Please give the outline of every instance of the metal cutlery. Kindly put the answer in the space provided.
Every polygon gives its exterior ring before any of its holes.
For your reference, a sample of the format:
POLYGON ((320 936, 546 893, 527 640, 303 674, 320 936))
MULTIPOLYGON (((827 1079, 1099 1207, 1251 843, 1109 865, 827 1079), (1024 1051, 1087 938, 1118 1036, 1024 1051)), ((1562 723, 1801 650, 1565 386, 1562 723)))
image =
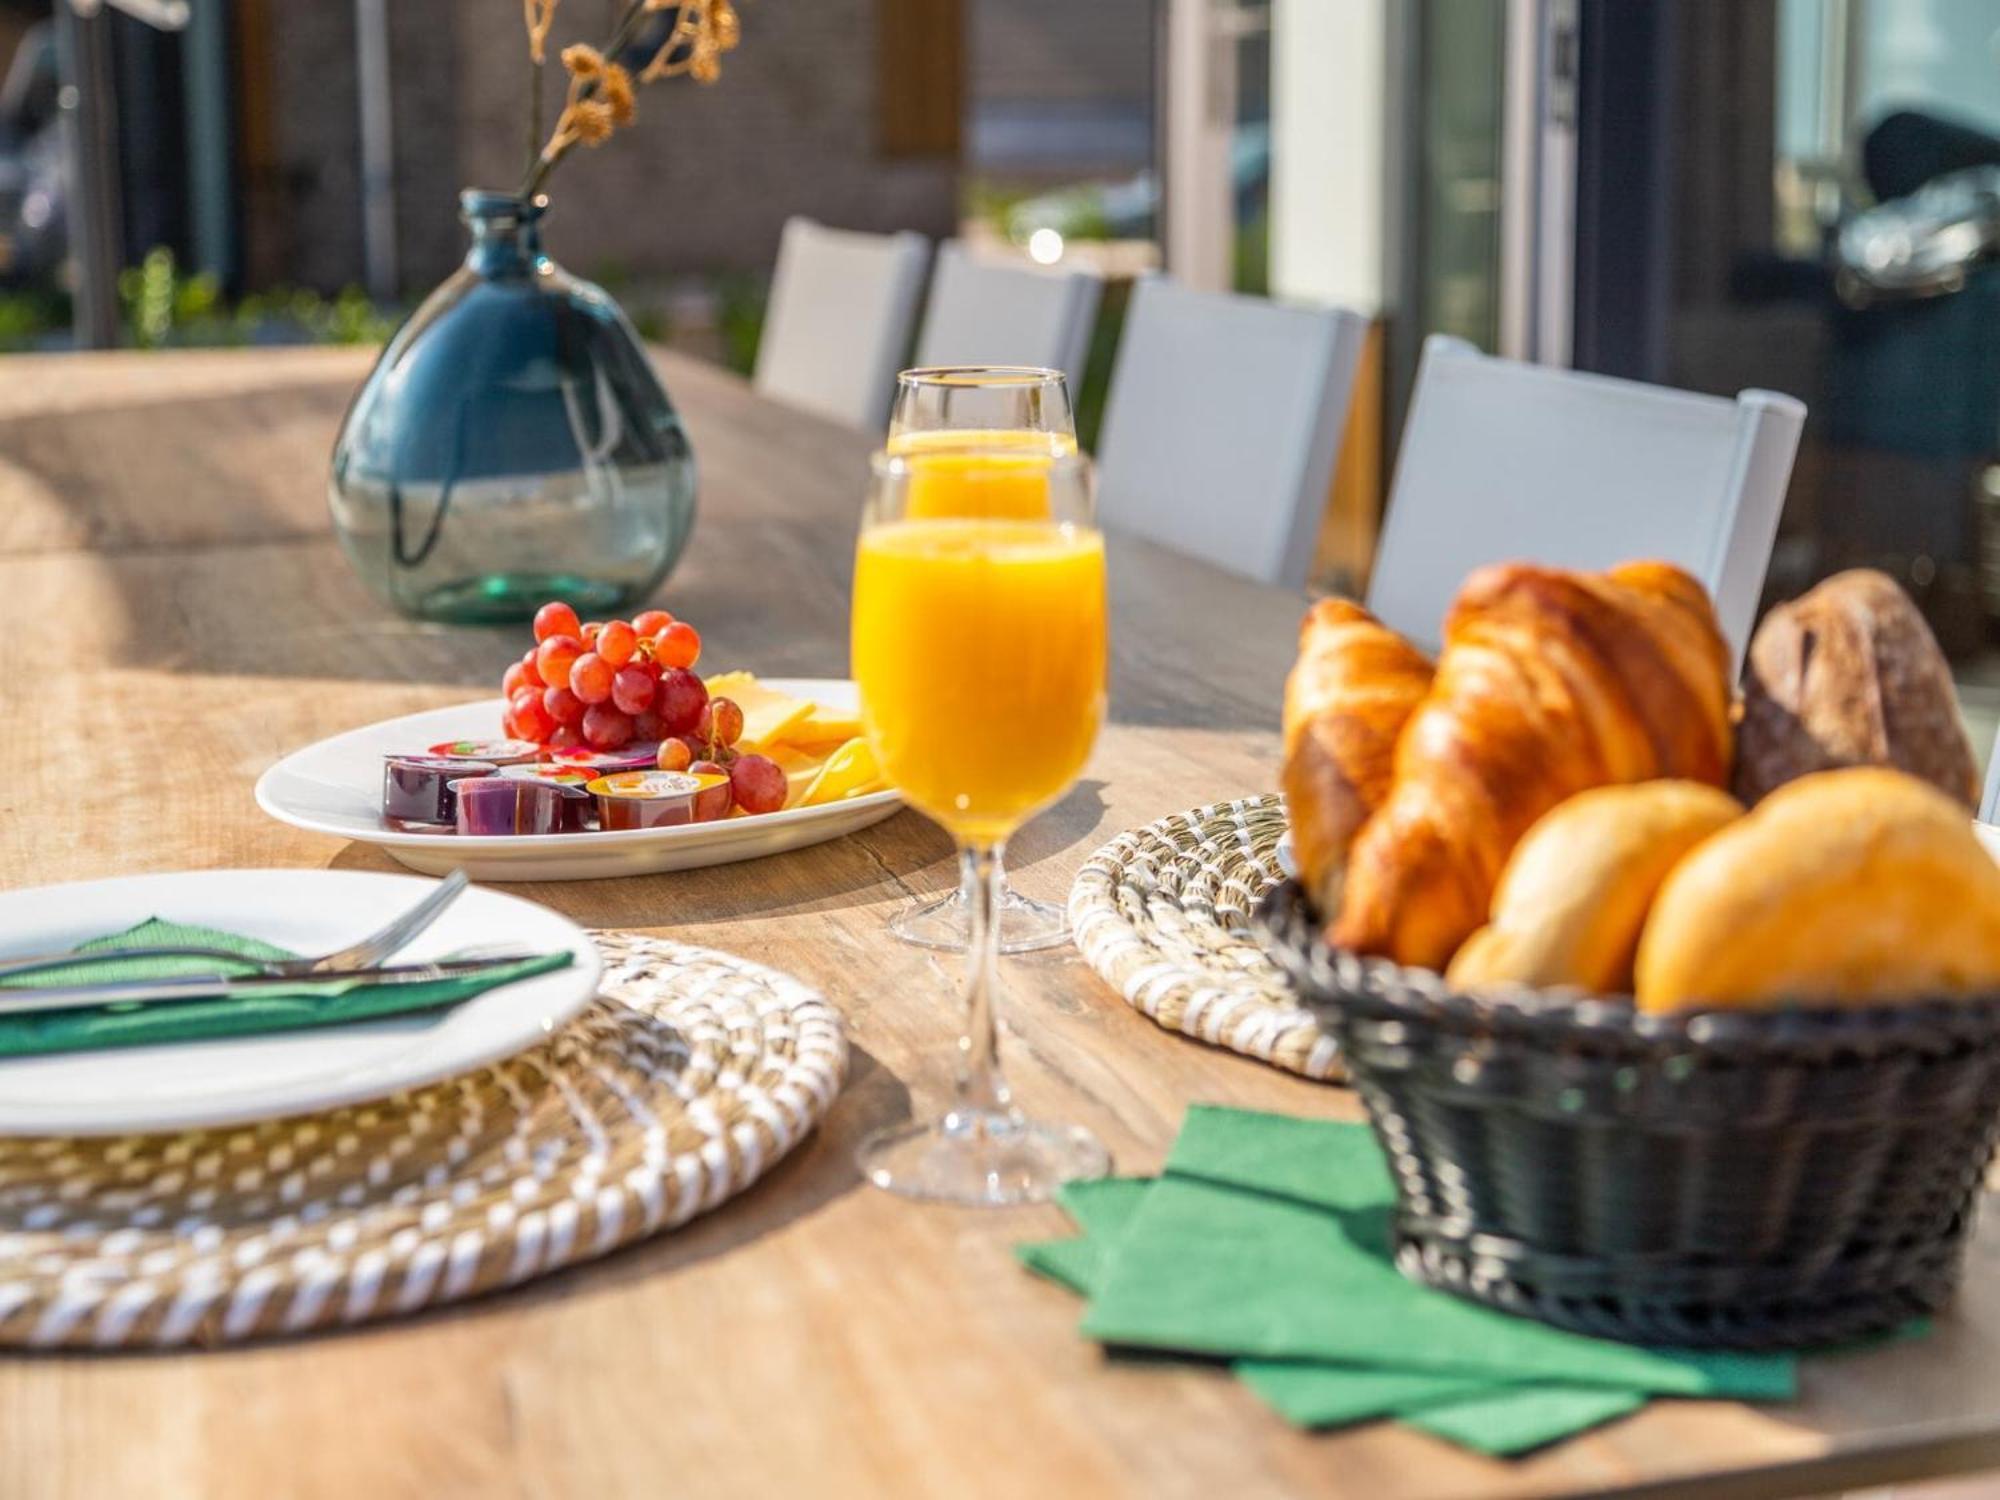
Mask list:
POLYGON ((322 955, 279 960, 254 960, 224 949, 182 945, 165 945, 19 956, 0 961, 0 980, 49 969, 105 962, 170 957, 203 957, 248 967, 243 977, 294 979, 348 973, 373 967, 405 946, 431 925, 470 884, 463 870, 454 870, 427 892, 424 898, 378 931, 347 946, 322 955))

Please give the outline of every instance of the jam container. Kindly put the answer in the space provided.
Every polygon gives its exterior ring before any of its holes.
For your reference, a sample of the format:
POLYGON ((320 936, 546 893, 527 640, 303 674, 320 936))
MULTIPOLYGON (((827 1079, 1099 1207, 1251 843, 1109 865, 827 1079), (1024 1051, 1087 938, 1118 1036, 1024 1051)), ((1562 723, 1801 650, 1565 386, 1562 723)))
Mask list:
POLYGON ((594 751, 587 748, 564 748, 547 751, 545 759, 548 763, 585 770, 594 778, 625 772, 651 770, 657 767, 658 742, 636 742, 614 751, 594 751))
POLYGON ((592 799, 580 788, 548 780, 497 775, 467 779, 457 783, 456 830, 464 836, 515 836, 580 832, 585 829, 592 799))
POLYGON ((394 755, 385 757, 381 808, 385 817, 396 822, 424 824, 454 824, 456 816, 455 784, 462 780, 494 774, 499 768, 492 763, 469 758, 432 755, 394 755))
POLYGON ((595 774, 589 770, 543 762, 531 764, 519 764, 502 767, 497 773, 500 778, 550 784, 574 789, 581 795, 586 828, 597 827, 596 801, 585 790, 595 774))
POLYGON ((600 828, 608 831, 683 825, 722 815, 712 810, 718 788, 726 794, 728 782, 724 776, 655 770, 629 771, 600 777, 590 782, 587 790, 596 798, 600 828))
POLYGON ((542 754, 542 747, 532 741, 508 739, 466 739, 442 742, 429 748, 428 754, 433 757, 474 760, 500 767, 536 761, 542 754))

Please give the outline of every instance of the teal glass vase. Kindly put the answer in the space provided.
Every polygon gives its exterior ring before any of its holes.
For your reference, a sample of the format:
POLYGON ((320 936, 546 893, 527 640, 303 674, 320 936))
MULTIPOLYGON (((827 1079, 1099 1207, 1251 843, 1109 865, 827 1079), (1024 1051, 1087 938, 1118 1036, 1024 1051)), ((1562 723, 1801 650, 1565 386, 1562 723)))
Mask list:
POLYGON ((628 319, 605 291, 560 269, 541 250, 538 230, 547 200, 468 190, 460 201, 473 240, 465 264, 431 294, 391 339, 345 415, 332 458, 329 493, 334 528, 350 560, 372 588, 408 615, 455 623, 502 623, 526 619, 548 599, 565 599, 588 618, 639 604, 665 579, 685 546, 695 518, 696 465, 683 425, 628 319))

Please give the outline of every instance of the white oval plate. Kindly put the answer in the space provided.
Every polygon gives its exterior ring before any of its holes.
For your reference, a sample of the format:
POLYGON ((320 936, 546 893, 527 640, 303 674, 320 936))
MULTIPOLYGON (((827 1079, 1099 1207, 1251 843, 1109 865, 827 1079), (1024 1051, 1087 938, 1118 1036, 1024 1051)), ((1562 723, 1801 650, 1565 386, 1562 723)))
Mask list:
MULTIPOLYGON (((506 837, 474 837, 390 829, 379 815, 383 755, 422 753, 432 744, 460 738, 490 738, 498 735, 502 701, 495 699, 386 720, 327 739, 294 753, 267 770, 256 785, 256 801, 272 817, 300 828, 375 845, 405 866, 432 875, 463 867, 473 879, 491 882, 604 878, 698 868, 785 852, 826 841, 882 821, 902 805, 895 791, 879 792, 826 805, 668 828, 506 837)), ((772 690, 851 710, 859 701, 854 683, 837 679, 770 679, 772 690)))
MULTIPOLYGON (((103 1135, 232 1125, 370 1100, 460 1074, 514 1054, 540 1041, 582 1010, 595 995, 602 960, 582 929, 558 914, 517 897, 475 887, 468 890, 394 960, 414 962, 470 946, 495 944, 538 953, 569 949, 571 966, 491 990, 451 1009, 347 1025, 229 1039, 0 1059, 0 1135, 103 1135)), ((359 872, 280 869, 183 872, 58 885, 0 893, 0 955, 60 950, 131 927, 153 916, 250 935, 304 954, 324 953, 365 936, 422 898, 431 882, 408 876, 359 872)))

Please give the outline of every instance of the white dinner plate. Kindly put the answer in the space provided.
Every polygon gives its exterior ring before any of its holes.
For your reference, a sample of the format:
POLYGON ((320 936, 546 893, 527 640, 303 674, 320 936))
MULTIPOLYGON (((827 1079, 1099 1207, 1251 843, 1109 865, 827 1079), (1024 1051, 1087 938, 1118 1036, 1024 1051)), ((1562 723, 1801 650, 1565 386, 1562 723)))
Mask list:
MULTIPOLYGON (((383 756, 420 753, 445 740, 498 737, 502 702, 495 699, 391 719, 347 732, 293 753, 266 771, 256 786, 257 803, 272 817, 300 828, 375 845, 408 867, 434 875, 462 867, 474 879, 491 882, 604 878, 696 868, 786 852, 829 840, 879 822, 902 806, 895 791, 883 791, 824 805, 667 828, 503 837, 470 837, 390 828, 380 814, 383 756)), ((836 679, 770 679, 765 685, 778 692, 850 710, 859 702, 854 683, 836 679)))
MULTIPOLYGON (((450 1009, 352 1024, 248 1037, 0 1059, 0 1135, 102 1135, 229 1125, 366 1101, 450 1077, 512 1055, 543 1039, 587 1005, 595 993, 602 961, 584 932, 566 918, 518 897, 471 887, 394 960, 415 962, 479 944, 542 953, 568 949, 575 957, 568 967, 496 988, 450 1009)), ((366 936, 421 899, 432 882, 402 875, 316 870, 218 870, 128 877, 0 892, 0 955, 63 950, 156 917, 228 930, 307 954, 323 953, 366 936)))

